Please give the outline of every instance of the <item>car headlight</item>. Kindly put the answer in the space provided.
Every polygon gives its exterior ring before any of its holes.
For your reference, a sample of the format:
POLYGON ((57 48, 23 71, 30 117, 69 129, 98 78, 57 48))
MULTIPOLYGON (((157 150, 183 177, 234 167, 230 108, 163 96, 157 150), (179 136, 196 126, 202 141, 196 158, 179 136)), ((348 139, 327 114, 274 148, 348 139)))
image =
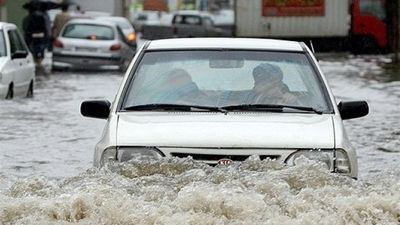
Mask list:
POLYGON ((115 162, 117 158, 116 157, 116 147, 112 147, 103 151, 101 158, 100 165, 103 166, 109 163, 114 162, 115 162))
POLYGON ((110 162, 125 162, 130 160, 134 158, 146 158, 157 159, 163 157, 163 155, 157 148, 153 147, 115 147, 107 149, 103 152, 101 159, 101 165, 104 165, 110 162))
POLYGON ((299 157, 303 156, 307 158, 318 162, 322 162, 328 169, 334 172, 341 173, 351 173, 351 167, 349 159, 346 152, 341 149, 329 150, 313 149, 311 150, 300 150, 294 153, 287 158, 286 163, 291 166, 296 165, 296 161, 299 157))
POLYGON ((350 173, 351 171, 351 166, 350 161, 346 152, 342 149, 335 149, 337 150, 333 152, 335 153, 334 160, 334 171, 338 173, 350 173))

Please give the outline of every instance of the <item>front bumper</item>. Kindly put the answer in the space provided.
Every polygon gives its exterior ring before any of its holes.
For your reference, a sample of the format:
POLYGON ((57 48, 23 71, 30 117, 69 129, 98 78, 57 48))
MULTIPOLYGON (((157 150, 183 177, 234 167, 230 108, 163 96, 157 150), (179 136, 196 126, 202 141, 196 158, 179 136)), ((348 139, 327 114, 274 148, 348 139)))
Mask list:
POLYGON ((270 159, 283 164, 292 165, 290 166, 296 165, 294 155, 302 155, 314 161, 324 163, 327 169, 333 172, 349 176, 355 178, 357 177, 357 173, 354 161, 344 150, 322 149, 277 149, 231 148, 224 148, 214 149, 210 148, 162 147, 155 148, 153 147, 111 147, 105 151, 97 152, 101 154, 98 155, 98 165, 103 165, 108 163, 103 161, 103 154, 111 152, 111 158, 106 156, 107 160, 115 161, 116 160, 122 162, 127 161, 138 156, 130 154, 125 154, 131 151, 135 153, 143 152, 138 155, 149 155, 150 152, 155 152, 160 157, 174 157, 183 158, 190 157, 195 161, 205 163, 213 166, 219 164, 224 160, 233 161, 243 161, 256 154, 261 160, 270 159), (119 158, 119 151, 122 151, 127 157, 119 158), (346 158, 346 161, 341 160, 346 158), (343 167, 345 164, 347 167, 343 167))

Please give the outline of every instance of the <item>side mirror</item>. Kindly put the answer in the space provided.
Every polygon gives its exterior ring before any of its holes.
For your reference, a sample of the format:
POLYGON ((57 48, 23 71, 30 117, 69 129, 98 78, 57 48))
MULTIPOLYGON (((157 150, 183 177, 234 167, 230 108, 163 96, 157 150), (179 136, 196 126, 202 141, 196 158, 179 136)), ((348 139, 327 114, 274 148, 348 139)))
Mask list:
POLYGON ((356 118, 362 117, 368 114, 369 113, 369 109, 368 104, 366 101, 352 101, 348 102, 341 102, 338 104, 338 108, 341 116, 343 120, 351 119, 356 118))
POLYGON ((86 117, 89 117, 103 119, 107 119, 109 115, 111 103, 109 101, 105 100, 93 100, 91 101, 86 101, 82 102, 80 109, 82 115, 86 117))
POLYGON ((17 50, 16 52, 12 53, 11 58, 12 59, 22 58, 26 58, 28 54, 28 53, 27 51, 17 50))

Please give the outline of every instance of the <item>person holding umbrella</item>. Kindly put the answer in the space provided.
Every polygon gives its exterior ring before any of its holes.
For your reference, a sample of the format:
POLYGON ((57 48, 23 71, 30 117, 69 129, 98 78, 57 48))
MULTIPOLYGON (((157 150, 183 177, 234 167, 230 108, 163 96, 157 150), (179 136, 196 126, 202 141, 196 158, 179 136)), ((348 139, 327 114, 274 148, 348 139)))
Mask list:
POLYGON ((54 2, 37 0, 33 0, 24 4, 23 8, 29 11, 28 15, 23 19, 23 25, 24 37, 27 44, 29 48, 33 55, 35 61, 36 67, 36 74, 46 73, 42 64, 45 54, 45 49, 50 46, 51 34, 50 21, 48 16, 46 10, 53 9, 60 7, 60 5, 54 2))

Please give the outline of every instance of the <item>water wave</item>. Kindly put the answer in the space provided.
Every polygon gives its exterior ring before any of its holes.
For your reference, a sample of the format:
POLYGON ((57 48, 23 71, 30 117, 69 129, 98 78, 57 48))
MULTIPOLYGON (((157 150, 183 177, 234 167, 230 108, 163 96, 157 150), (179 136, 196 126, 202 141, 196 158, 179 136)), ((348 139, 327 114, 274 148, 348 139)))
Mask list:
POLYGON ((93 168, 77 176, 58 180, 51 180, 45 177, 32 177, 16 181, 0 192, 0 224, 106 224, 261 224, 373 224, 398 225, 400 221, 400 180, 396 173, 382 175, 374 182, 367 183, 328 172, 323 166, 307 160, 293 167, 288 167, 275 161, 252 159, 226 167, 211 167, 205 164, 195 162, 190 159, 165 158, 157 161, 151 160, 132 161, 128 163, 111 165, 100 170, 93 168))

